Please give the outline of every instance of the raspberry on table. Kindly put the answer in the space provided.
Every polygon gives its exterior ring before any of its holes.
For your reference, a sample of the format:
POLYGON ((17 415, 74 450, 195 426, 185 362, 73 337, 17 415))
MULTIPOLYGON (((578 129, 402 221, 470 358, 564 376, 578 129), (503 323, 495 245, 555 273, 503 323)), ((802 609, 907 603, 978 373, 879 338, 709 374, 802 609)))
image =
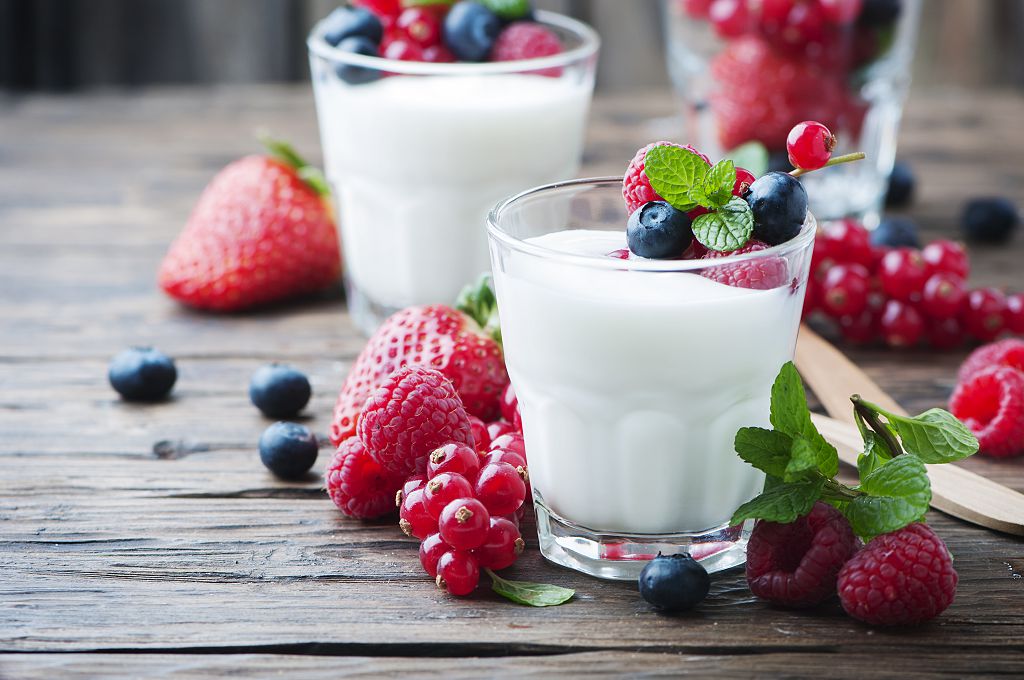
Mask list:
POLYGON ((835 593, 837 576, 842 566, 857 551, 860 543, 846 519, 839 511, 824 503, 818 501, 809 513, 788 524, 758 521, 750 537, 747 548, 746 577, 751 590, 756 596, 780 605, 792 607, 807 607, 815 605, 835 593))
POLYGON ((957 385, 950 399, 950 411, 966 425, 979 440, 979 454, 995 457, 1009 457, 1024 454, 1024 372, 1007 366, 994 365, 972 374, 957 385))
POLYGON ((639 208, 648 202, 664 200, 653 189, 644 171, 646 153, 655 147, 668 146, 687 149, 696 153, 710 166, 710 159, 691 146, 665 141, 658 141, 647 145, 638 150, 626 169, 624 176, 622 193, 626 203, 627 214, 631 215, 639 208))
POLYGON ((369 453, 386 469, 403 476, 426 470, 428 456, 434 449, 449 442, 473 444, 472 428, 462 402, 451 381, 438 371, 414 365, 404 367, 394 372, 369 398, 357 423, 358 436, 369 453))
MULTIPOLYGON (((783 257, 769 257, 750 261, 718 266, 711 266, 701 271, 702 276, 722 284, 735 287, 764 290, 781 287, 790 283, 788 264, 783 257)), ((725 252, 709 250, 702 259, 711 260, 761 251, 767 249, 768 245, 759 241, 752 240, 737 250, 725 252)))
POLYGON ((379 465, 367 452, 358 437, 350 437, 340 444, 332 461, 325 472, 325 486, 332 501, 346 516, 365 519, 378 517, 394 512, 396 492, 402 487, 402 480, 379 465))
POLYGON ((925 524, 914 523, 896 531, 875 537, 843 566, 838 575, 838 591, 842 606, 850 616, 873 625, 900 625, 921 623, 937 616, 951 604, 955 596, 958 577, 948 550, 942 540, 925 524))

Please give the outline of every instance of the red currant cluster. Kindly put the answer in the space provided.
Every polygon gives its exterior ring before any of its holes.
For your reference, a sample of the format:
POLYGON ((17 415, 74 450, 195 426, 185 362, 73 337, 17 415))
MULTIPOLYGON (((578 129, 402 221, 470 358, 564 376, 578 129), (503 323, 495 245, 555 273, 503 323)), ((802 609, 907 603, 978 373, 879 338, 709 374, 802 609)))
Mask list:
POLYGON ((903 247, 895 248, 871 246, 867 229, 854 220, 843 220, 826 224, 816 236, 811 273, 804 304, 804 318, 819 311, 836 322, 843 337, 852 343, 867 344, 881 339, 890 347, 911 347, 925 341, 936 349, 954 349, 970 339, 987 343, 1005 332, 1024 334, 1024 294, 1007 295, 995 288, 968 288, 966 282, 970 269, 967 253, 960 243, 939 239, 920 249, 903 247))
POLYGON ((354 4, 365 7, 376 14, 381 21, 384 31, 379 50, 382 57, 392 59, 407 61, 444 62, 453 62, 457 59, 442 42, 442 19, 447 8, 444 4, 419 6, 411 6, 403 9, 399 0, 358 0, 354 4))

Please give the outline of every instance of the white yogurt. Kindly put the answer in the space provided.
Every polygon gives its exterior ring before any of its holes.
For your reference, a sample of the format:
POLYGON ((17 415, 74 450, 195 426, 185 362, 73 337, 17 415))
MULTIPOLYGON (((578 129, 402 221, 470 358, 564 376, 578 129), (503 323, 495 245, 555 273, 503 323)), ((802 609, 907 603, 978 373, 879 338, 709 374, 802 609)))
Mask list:
MULTIPOLYGON (((598 269, 512 252, 495 271, 507 367, 521 406, 532 483, 548 507, 566 520, 596 531, 659 534, 706 530, 727 523, 736 507, 759 493, 764 475, 739 459, 733 448, 734 433, 743 426, 769 426, 770 387, 779 369, 793 355, 803 296, 786 287, 765 291, 730 287, 691 273, 660 273, 598 269)), ((553 250, 598 257, 626 246, 623 232, 578 230, 556 232, 527 241, 553 250)))
POLYGON ((353 88, 326 74, 314 80, 326 171, 338 201, 345 264, 350 281, 375 304, 396 308, 425 303, 452 303, 462 287, 489 269, 484 224, 488 210, 503 197, 530 187, 577 175, 592 84, 534 75, 508 74, 480 76, 394 76, 353 88))

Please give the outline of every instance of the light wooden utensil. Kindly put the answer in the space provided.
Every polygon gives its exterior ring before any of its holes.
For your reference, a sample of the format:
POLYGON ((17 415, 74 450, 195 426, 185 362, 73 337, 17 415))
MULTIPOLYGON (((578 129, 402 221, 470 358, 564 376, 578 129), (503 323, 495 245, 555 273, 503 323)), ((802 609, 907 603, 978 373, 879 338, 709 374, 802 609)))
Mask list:
MULTIPOLYGON (((841 460, 855 466, 863 444, 853 418, 853 409, 849 397, 855 393, 893 413, 906 414, 904 410, 860 369, 833 346, 809 328, 802 325, 796 352, 796 364, 803 378, 815 393, 831 417, 814 414, 813 419, 821 434, 836 446, 841 460)), ((955 517, 1002 532, 1024 536, 1024 495, 954 464, 927 465, 932 488, 931 506, 955 517)))

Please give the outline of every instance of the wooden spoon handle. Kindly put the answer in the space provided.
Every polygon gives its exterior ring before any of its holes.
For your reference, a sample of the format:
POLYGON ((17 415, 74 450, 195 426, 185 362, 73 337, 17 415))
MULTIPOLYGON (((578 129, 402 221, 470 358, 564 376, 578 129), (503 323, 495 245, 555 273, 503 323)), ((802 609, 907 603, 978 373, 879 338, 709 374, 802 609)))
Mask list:
MULTIPOLYGON (((837 447, 842 461, 855 466, 857 457, 863 446, 861 437, 854 423, 850 395, 857 394, 891 412, 905 414, 904 410, 862 371, 833 346, 807 327, 802 326, 796 351, 796 365, 831 417, 814 414, 813 420, 823 435, 837 447)), ((955 517, 989 528, 1016 535, 1024 535, 1024 495, 956 465, 927 465, 932 487, 932 506, 955 517)))

